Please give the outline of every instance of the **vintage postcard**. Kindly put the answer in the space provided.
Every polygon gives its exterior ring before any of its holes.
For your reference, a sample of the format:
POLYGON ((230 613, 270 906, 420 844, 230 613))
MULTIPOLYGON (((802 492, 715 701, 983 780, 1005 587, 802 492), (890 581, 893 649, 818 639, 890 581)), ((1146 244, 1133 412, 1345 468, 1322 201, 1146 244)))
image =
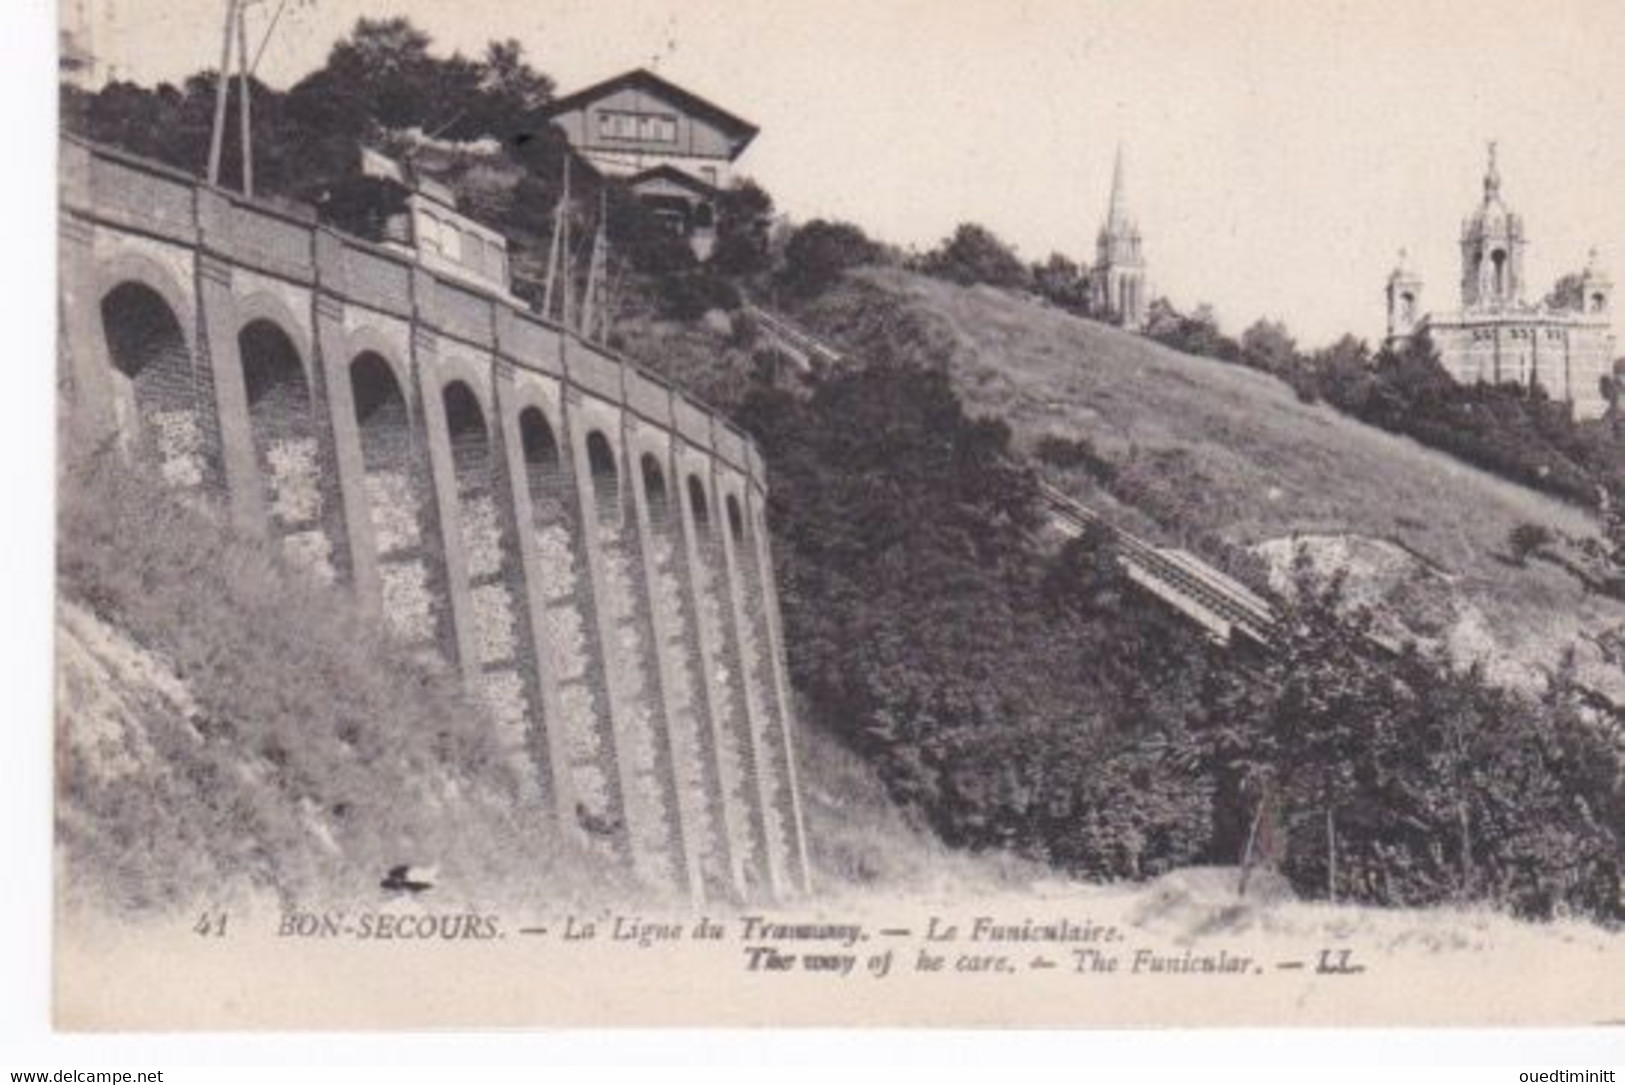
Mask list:
POLYGON ((1625 1023, 1625 437, 1617 269, 1625 274, 1625 6, 1600 0, 1380 3, 793 0, 61 0, 58 255, 54 1023, 66 1031, 672 1026, 1583 1026, 1625 1023))

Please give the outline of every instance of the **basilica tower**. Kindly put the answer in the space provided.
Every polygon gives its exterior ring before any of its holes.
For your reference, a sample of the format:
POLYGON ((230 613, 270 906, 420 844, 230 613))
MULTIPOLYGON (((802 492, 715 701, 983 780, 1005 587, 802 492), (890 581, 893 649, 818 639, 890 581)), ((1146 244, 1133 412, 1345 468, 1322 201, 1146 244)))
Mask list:
POLYGON ((1584 271, 1561 282, 1549 300, 1527 297, 1524 260, 1527 239, 1522 218, 1503 202, 1495 142, 1489 148, 1481 202, 1463 222, 1459 240, 1461 260, 1460 306, 1452 311, 1421 312, 1422 280, 1403 258, 1387 280, 1387 345, 1396 347, 1425 334, 1445 371, 1460 385, 1517 386, 1567 403, 1577 419, 1594 419, 1609 412, 1616 341, 1612 327, 1612 280, 1593 250, 1584 271))
POLYGON ((1096 259, 1090 278, 1092 314, 1097 318, 1136 331, 1143 329, 1149 300, 1146 295, 1145 268, 1140 230, 1129 210, 1125 185, 1123 153, 1120 145, 1115 156, 1112 187, 1107 217, 1097 236, 1096 259))
POLYGON ((1388 280, 1386 291, 1388 336, 1392 338, 1409 336, 1415 329, 1422 317, 1420 301, 1423 284, 1422 279, 1411 267, 1407 250, 1401 248, 1397 263, 1388 280))
POLYGON ((1524 301, 1523 255, 1526 243, 1522 218, 1508 209, 1501 197, 1496 143, 1490 142, 1488 152, 1488 162, 1484 178, 1482 203, 1464 222, 1461 241, 1462 264, 1461 293, 1463 311, 1498 311, 1516 307, 1524 301))

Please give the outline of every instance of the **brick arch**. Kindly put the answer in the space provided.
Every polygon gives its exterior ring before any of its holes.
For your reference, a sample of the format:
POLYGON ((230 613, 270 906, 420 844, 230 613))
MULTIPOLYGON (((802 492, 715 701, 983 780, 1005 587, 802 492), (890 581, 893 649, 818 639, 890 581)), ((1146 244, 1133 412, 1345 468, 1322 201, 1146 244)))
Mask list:
POLYGON ((183 288, 168 268, 158 261, 143 253, 123 251, 96 263, 96 293, 98 305, 122 284, 133 283, 148 288, 164 301, 176 318, 181 330, 189 358, 196 359, 196 314, 191 292, 183 288))
POLYGON ((713 527, 711 507, 712 503, 709 487, 698 471, 689 470, 684 475, 688 507, 696 532, 701 539, 709 538, 713 527))
POLYGON ((474 384, 458 375, 440 383, 440 404, 450 448, 453 483, 452 506, 455 534, 461 541, 463 587, 474 634, 468 641, 479 691, 498 728, 499 743, 516 756, 536 764, 545 780, 551 776, 550 753, 527 722, 535 719, 540 699, 535 649, 525 597, 523 563, 514 530, 503 454, 491 414, 474 384))
POLYGON ((95 322, 105 344, 120 430, 128 442, 153 463, 166 482, 183 487, 196 487, 217 479, 207 451, 206 424, 185 327, 179 314, 161 292, 141 277, 123 277, 99 297, 95 322))
POLYGON ((292 346, 308 387, 313 380, 312 352, 310 339, 296 313, 281 299, 267 292, 257 291, 233 299, 233 309, 236 316, 236 331, 239 338, 250 325, 262 321, 276 327, 292 346))
POLYGON ((327 580, 333 578, 332 542, 323 527, 326 498, 321 476, 329 466, 323 462, 318 434, 322 426, 304 355, 287 328, 274 316, 253 315, 258 311, 276 311, 256 308, 239 323, 237 352, 243 376, 249 433, 261 495, 273 534, 292 557, 327 580))
POLYGON ((409 420, 414 419, 412 388, 412 368, 403 358, 400 344, 371 325, 362 325, 345 332, 345 350, 341 380, 348 386, 356 361, 365 355, 373 356, 387 368, 402 399, 409 420))
POLYGON ((602 429, 594 427, 586 435, 587 466, 593 494, 595 511, 600 525, 619 527, 622 520, 622 474, 620 456, 610 438, 602 429))
POLYGON ((530 495, 533 527, 540 532, 556 523, 571 524, 573 520, 571 501, 573 485, 566 468, 565 449, 556 420, 549 415, 546 406, 531 400, 516 405, 511 428, 519 440, 526 475, 525 482, 530 495))
POLYGON ((453 462, 462 483, 464 475, 476 471, 489 475, 492 469, 492 430, 488 408, 473 385, 458 375, 439 383, 439 395, 453 454, 453 462))
POLYGON ((500 410, 504 431, 521 432, 521 418, 531 412, 539 416, 553 440, 562 451, 565 442, 562 406, 541 390, 518 383, 502 387, 501 394, 496 397, 497 405, 493 410, 500 410))
POLYGON ((426 376, 431 374, 437 386, 435 394, 444 399, 448 388, 454 384, 463 384, 478 404, 483 419, 489 429, 495 412, 494 399, 491 384, 489 363, 478 361, 456 353, 443 352, 426 371, 426 376))
POLYGON ((639 457, 639 473, 645 501, 652 522, 657 530, 664 531, 669 529, 674 502, 672 486, 668 480, 668 467, 654 451, 644 451, 639 457))

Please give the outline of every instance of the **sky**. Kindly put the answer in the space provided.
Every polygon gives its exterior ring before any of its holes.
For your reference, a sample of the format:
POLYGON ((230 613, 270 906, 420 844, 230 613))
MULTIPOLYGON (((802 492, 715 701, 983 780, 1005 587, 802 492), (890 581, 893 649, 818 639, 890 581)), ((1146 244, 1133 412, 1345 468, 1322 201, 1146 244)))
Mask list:
MULTIPOLYGON (((962 221, 983 222, 1033 260, 1057 251, 1088 261, 1107 200, 1115 146, 1124 146, 1130 202, 1143 230, 1152 288, 1186 309, 1208 301, 1232 333, 1261 316, 1284 320, 1307 346, 1350 332, 1372 339, 1383 334, 1383 284, 1402 246, 1425 279, 1424 309, 1456 304, 1460 222, 1480 201, 1487 140, 1499 140, 1504 198, 1527 222, 1527 277, 1536 296, 1598 246, 1610 271, 1625 273, 1625 6, 1617 0, 1557 0, 1543 4, 1456 0, 1230 0, 682 0, 309 0, 283 17, 259 72, 272 85, 287 86, 316 65, 359 16, 406 15, 433 36, 437 50, 477 53, 489 39, 515 37, 564 93, 635 66, 646 66, 760 125, 762 133, 739 162, 793 218, 844 217, 889 242, 929 248, 962 221)), ((216 65, 223 0, 61 0, 96 8, 94 48, 122 77, 148 83, 216 65)), ((262 0, 253 17, 263 26, 275 0, 262 0)))

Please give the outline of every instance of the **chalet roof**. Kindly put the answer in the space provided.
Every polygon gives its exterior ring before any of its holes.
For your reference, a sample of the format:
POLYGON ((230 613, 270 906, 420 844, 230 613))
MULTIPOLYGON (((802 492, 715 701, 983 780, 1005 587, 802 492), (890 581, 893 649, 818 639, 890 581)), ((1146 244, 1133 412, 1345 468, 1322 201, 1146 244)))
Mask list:
POLYGON ((692 175, 667 163, 640 172, 627 178, 625 183, 634 190, 647 181, 656 180, 664 180, 706 198, 713 199, 720 195, 719 189, 692 175))
POLYGON ((592 85, 555 100, 538 110, 537 117, 548 119, 575 110, 623 89, 639 89, 665 100, 684 111, 708 120, 737 143, 732 157, 737 157, 759 132, 758 127, 702 97, 672 83, 644 68, 638 68, 592 85))

